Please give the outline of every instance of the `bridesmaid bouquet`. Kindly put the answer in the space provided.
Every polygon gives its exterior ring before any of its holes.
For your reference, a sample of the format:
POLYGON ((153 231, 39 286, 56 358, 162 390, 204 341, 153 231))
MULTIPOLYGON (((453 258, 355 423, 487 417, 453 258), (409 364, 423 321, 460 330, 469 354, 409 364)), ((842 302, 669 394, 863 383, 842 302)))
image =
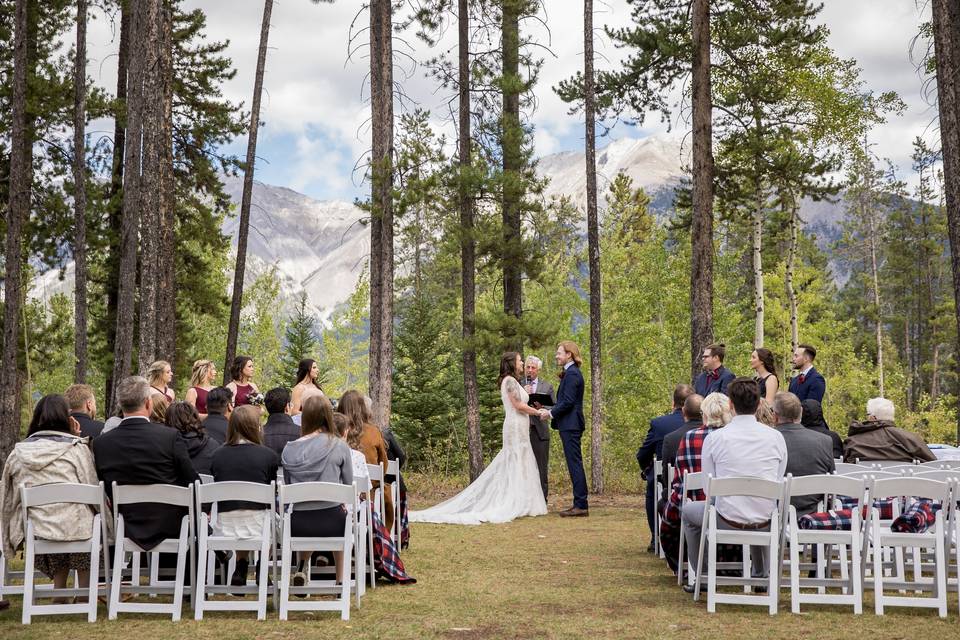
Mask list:
POLYGON ((264 404, 264 394, 260 393, 250 394, 247 398, 247 404, 259 407, 262 407, 264 404))

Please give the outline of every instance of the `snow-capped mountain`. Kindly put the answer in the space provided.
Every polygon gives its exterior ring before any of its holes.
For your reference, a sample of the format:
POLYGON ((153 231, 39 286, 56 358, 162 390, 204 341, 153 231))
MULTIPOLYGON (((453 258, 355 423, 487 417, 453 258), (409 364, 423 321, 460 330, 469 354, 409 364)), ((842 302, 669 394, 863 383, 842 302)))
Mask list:
MULTIPOLYGON (((354 290, 369 255, 369 233, 362 211, 352 203, 341 201, 319 201, 287 188, 255 182, 253 190, 246 283, 270 265, 276 265, 282 284, 282 293, 286 306, 296 300, 301 290, 306 291, 310 304, 319 318, 327 319, 337 305, 345 301, 354 290)), ((689 144, 674 136, 660 135, 641 139, 625 138, 611 142, 597 151, 599 206, 603 210, 607 186, 621 170, 632 178, 635 186, 645 188, 652 199, 652 207, 662 214, 671 206, 674 190, 689 163, 689 144)), ((585 208, 585 183, 584 156, 583 152, 562 152, 541 158, 537 167, 540 175, 549 179, 545 197, 567 195, 581 208, 585 208)), ((832 203, 808 202, 800 210, 808 229, 822 236, 836 233, 836 222, 842 207, 832 203)), ((59 270, 48 271, 36 280, 31 295, 44 298, 59 292, 71 292, 74 266, 70 263, 61 279, 59 270)), ((226 190, 238 209, 242 190, 242 178, 229 176, 225 181, 226 190)), ((232 238, 235 249, 238 216, 225 220, 222 231, 232 238)))

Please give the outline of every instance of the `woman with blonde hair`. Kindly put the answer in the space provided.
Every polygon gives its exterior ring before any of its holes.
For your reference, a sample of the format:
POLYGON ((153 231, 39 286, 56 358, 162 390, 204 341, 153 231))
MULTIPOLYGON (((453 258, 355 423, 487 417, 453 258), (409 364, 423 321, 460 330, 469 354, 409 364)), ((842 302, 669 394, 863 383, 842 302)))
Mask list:
POLYGON ((205 360, 201 359, 194 362, 192 369, 191 380, 191 387, 187 391, 184 400, 196 408, 201 420, 205 419, 207 415, 207 405, 206 407, 207 394, 216 386, 215 381, 217 374, 217 369, 215 364, 210 360, 205 360))
POLYGON ((169 362, 163 360, 159 360, 152 363, 149 368, 146 376, 151 387, 156 391, 166 397, 168 403, 172 403, 176 397, 175 391, 168 385, 172 382, 173 374, 172 368, 169 362))
MULTIPOLYGON (((346 416, 349 424, 346 440, 349 447, 364 454, 368 464, 380 465, 385 471, 388 459, 386 445, 379 428, 373 424, 373 416, 367 408, 362 394, 355 390, 350 390, 343 395, 338 403, 337 412, 346 416)), ((392 530, 393 524, 393 499, 390 492, 384 491, 385 524, 388 530, 392 530)), ((379 482, 373 486, 379 486, 379 482)))
POLYGON ((165 424, 167 410, 170 405, 170 403, 167 396, 160 392, 156 392, 151 395, 152 405, 152 409, 149 418, 150 421, 157 424, 165 424))

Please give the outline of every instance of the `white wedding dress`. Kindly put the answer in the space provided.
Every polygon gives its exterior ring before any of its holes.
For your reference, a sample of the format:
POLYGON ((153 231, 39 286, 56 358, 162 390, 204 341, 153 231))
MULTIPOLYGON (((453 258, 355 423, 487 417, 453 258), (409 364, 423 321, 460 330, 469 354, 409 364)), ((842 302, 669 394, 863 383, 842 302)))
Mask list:
POLYGON ((502 449, 477 479, 459 494, 426 510, 409 512, 409 521, 454 524, 504 523, 523 516, 534 516, 547 514, 547 507, 542 491, 537 463, 529 440, 530 416, 518 412, 513 406, 510 396, 526 403, 529 396, 514 377, 506 377, 501 384, 501 397, 505 413, 502 449))

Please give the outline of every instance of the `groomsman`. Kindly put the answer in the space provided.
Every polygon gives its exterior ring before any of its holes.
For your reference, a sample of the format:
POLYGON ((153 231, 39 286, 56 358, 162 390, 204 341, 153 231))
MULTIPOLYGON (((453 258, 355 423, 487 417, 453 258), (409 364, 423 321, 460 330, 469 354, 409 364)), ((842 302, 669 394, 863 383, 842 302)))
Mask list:
POLYGON ((698 375, 694 383, 695 392, 704 397, 713 392, 725 393, 728 384, 735 379, 735 375, 723 365, 725 354, 725 345, 716 343, 704 348, 702 356, 702 366, 704 371, 698 375))
MULTIPOLYGON (((537 415, 532 415, 530 419, 530 430, 529 435, 531 444, 538 466, 543 494, 546 500, 548 493, 548 476, 550 437, 550 430, 548 424, 537 415)), ((535 393, 550 396, 554 403, 556 401, 552 385, 545 380, 539 378, 542 361, 535 356, 528 356, 525 362, 525 389, 529 395, 535 393)))
POLYGON ((799 375, 792 378, 789 384, 789 392, 795 394, 801 402, 812 399, 822 404, 825 393, 826 385, 824 377, 814 368, 813 363, 817 352, 815 348, 806 344, 799 344, 793 355, 793 369, 799 371, 799 375))

